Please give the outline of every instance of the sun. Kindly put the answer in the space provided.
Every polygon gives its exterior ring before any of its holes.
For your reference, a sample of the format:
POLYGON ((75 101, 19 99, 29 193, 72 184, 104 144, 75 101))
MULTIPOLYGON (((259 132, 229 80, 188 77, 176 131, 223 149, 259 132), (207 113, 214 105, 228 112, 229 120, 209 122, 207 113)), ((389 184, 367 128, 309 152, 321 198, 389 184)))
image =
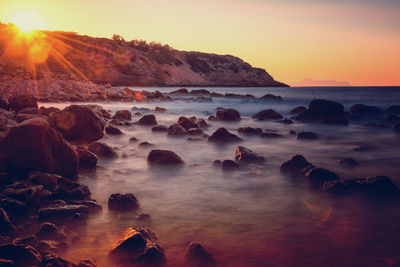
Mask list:
POLYGON ((35 12, 27 10, 21 10, 16 12, 9 17, 9 22, 15 24, 19 29, 25 33, 28 33, 34 30, 41 30, 45 29, 45 24, 44 22, 35 12))

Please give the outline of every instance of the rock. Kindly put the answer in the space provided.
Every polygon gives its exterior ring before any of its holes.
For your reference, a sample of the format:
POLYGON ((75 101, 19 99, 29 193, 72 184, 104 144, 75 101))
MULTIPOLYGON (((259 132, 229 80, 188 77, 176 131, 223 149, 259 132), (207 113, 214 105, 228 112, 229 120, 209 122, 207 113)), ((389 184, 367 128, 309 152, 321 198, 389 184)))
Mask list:
POLYGON ((2 208, 0 208, 0 234, 3 234, 8 235, 11 233, 15 232, 16 229, 12 222, 10 220, 7 212, 2 208))
POLYGON ((46 222, 41 224, 39 229, 36 234, 39 239, 42 240, 53 240, 57 241, 60 239, 66 238, 65 237, 65 236, 61 234, 58 228, 55 224, 48 222, 46 222))
POLYGON ((295 108, 290 111, 289 114, 293 114, 293 115, 302 113, 306 111, 307 109, 307 108, 303 106, 299 106, 295 108))
POLYGON ((155 115, 151 114, 147 114, 149 115, 144 115, 137 123, 140 125, 150 126, 155 125, 157 125, 157 123, 155 115))
POLYGON ((266 109, 268 110, 263 110, 253 115, 252 118, 254 118, 258 120, 278 119, 282 119, 284 117, 273 109, 266 109))
POLYGON ((204 133, 203 130, 202 130, 198 128, 190 128, 189 130, 188 128, 187 134, 190 135, 202 135, 204 133))
POLYGON ((278 96, 271 94, 267 94, 263 96, 258 99, 265 100, 282 100, 284 99, 280 96, 278 96))
POLYGON ((35 96, 26 94, 21 94, 23 95, 16 95, 10 98, 9 101, 9 108, 17 112, 25 108, 34 108, 38 109, 37 99, 35 96))
POLYGON ((147 161, 152 164, 165 165, 170 165, 181 164, 184 162, 183 161, 178 155, 171 151, 165 150, 153 150, 148 154, 147 161))
POLYGON ((126 211, 130 211, 138 209, 139 205, 137 200, 135 196, 133 194, 129 193, 121 194, 122 193, 117 193, 111 195, 108 200, 108 206, 109 210, 116 211, 122 211, 122 212, 126 211))
POLYGON ((111 125, 110 125, 105 128, 105 132, 109 135, 121 135, 123 134, 121 130, 111 125))
POLYGON ((180 125, 176 124, 174 124, 168 127, 168 135, 179 136, 186 135, 187 133, 186 129, 180 125))
POLYGON ((220 128, 214 132, 208 139, 209 142, 223 143, 228 142, 233 142, 242 141, 242 139, 235 135, 229 132, 224 128, 220 128))
POLYGON ((86 149, 85 149, 80 148, 76 149, 78 155, 79 163, 79 167, 85 169, 94 169, 96 168, 98 159, 96 155, 92 152, 86 149))
POLYGON ((289 124, 293 124, 293 121, 289 119, 282 119, 284 120, 279 120, 275 121, 276 123, 289 124))
POLYGON ((383 120, 383 123, 386 123, 390 125, 393 125, 399 122, 400 122, 400 117, 395 115, 390 114, 386 114, 383 120))
POLYGON ((323 191, 339 194, 361 194, 373 196, 384 197, 391 197, 400 195, 400 191, 398 187, 391 181, 389 177, 383 176, 378 176, 374 177, 353 179, 348 179, 337 181, 329 181, 324 183, 322 187, 323 191))
POLYGON ((168 94, 180 94, 185 95, 189 94, 189 91, 185 88, 181 88, 183 89, 179 89, 171 92, 168 94))
POLYGON ((86 214, 89 212, 89 208, 87 206, 81 205, 56 205, 54 206, 47 207, 45 208, 39 209, 38 213, 40 221, 41 220, 64 220, 72 217, 76 214, 83 213, 81 214, 86 214))
POLYGON ((91 193, 88 187, 84 185, 81 185, 70 180, 62 177, 58 180, 58 182, 54 190, 53 194, 56 198, 61 199, 68 200, 72 199, 76 200, 77 199, 79 200, 88 199, 91 197, 91 193))
POLYGON ((182 116, 178 119, 177 124, 178 125, 182 126, 186 130, 187 130, 191 128, 198 128, 198 126, 194 121, 190 120, 187 118, 183 116, 182 116))
POLYGON ((238 128, 237 132, 238 130, 239 133, 251 135, 260 135, 262 133, 262 129, 261 128, 245 127, 241 127, 242 128, 238 128))
POLYGON ((159 107, 155 107, 155 112, 162 113, 167 113, 168 112, 166 108, 159 107))
POLYGON ((23 109, 19 111, 18 110, 18 114, 25 114, 38 115, 40 113, 38 108, 36 107, 28 107, 23 109))
POLYGON ((28 181, 32 183, 32 184, 41 185, 46 189, 50 191, 53 191, 56 186, 58 181, 61 177, 62 176, 47 173, 37 172, 32 172, 29 174, 28 181))
POLYGON ((76 175, 78 168, 78 157, 76 151, 64 139, 62 135, 49 126, 47 122, 41 119, 33 119, 22 123, 18 126, 11 129, 5 139, 3 150, 4 159, 7 163, 7 169, 13 172, 19 173, 33 171, 42 171, 50 173, 58 173, 64 176, 71 177, 76 175))
POLYGON ((164 125, 155 125, 157 126, 153 126, 151 130, 154 132, 168 132, 168 127, 164 125))
POLYGON ((28 245, 22 244, 8 244, 0 246, 0 258, 13 261, 14 263, 13 267, 41 266, 42 258, 39 252, 33 247, 28 245))
POLYGON ((9 215, 14 216, 20 216, 26 214, 28 210, 26 205, 22 202, 12 198, 2 196, 1 198, 0 196, 0 207, 4 209, 9 215))
POLYGON ((103 207, 94 200, 88 199, 90 200, 77 200, 69 201, 68 203, 71 205, 82 205, 88 207, 89 211, 89 213, 97 213, 102 211, 103 207))
POLYGON ((241 118, 240 114, 237 110, 229 108, 227 109, 220 110, 216 112, 216 117, 218 120, 225 121, 239 121, 241 118))
POLYGON ((43 261, 42 266, 49 267, 76 267, 76 265, 60 257, 53 253, 49 252, 47 252, 43 257, 43 261))
POLYGON ((338 159, 338 163, 342 165, 344 165, 348 167, 353 167, 358 165, 358 162, 352 158, 343 158, 339 160, 338 159))
POLYGON ((333 124, 346 125, 348 124, 344 111, 344 106, 341 104, 336 102, 323 99, 313 99, 309 104, 309 109, 304 111, 300 113, 294 118, 295 120, 307 123, 313 123, 317 122, 329 124, 333 124))
POLYGON ((60 111, 54 113, 50 116, 49 120, 51 126, 59 131, 63 135, 65 139, 71 142, 82 143, 90 143, 98 140, 103 137, 104 133, 103 132, 105 125, 104 121, 98 117, 94 111, 90 107, 75 105, 71 105, 60 111))
POLYGON ((280 134, 268 132, 267 133, 263 133, 259 136, 262 138, 268 138, 272 139, 279 138, 283 138, 284 136, 280 134))
POLYGON ((381 109, 377 107, 368 105, 360 104, 356 104, 350 107, 350 112, 353 114, 363 117, 375 117, 380 118, 384 116, 384 111, 381 109))
POLYGON ((150 230, 146 228, 140 229, 131 227, 124 233, 123 237, 119 240, 110 253, 110 257, 114 260, 127 265, 130 264, 139 264, 156 266, 160 266, 164 265, 166 261, 163 249, 157 244, 157 239, 154 233, 150 230))
POLYGON ((204 89, 193 89, 195 90, 191 90, 190 93, 190 94, 195 95, 210 95, 210 92, 208 90, 204 89))
POLYGON ((236 149, 235 155, 235 159, 236 161, 249 163, 254 162, 261 162, 265 161, 265 158, 257 153, 247 148, 242 146, 238 146, 236 149))
POLYGON ((280 166, 280 170, 283 174, 284 173, 294 176, 298 176, 301 175, 303 169, 304 169, 309 166, 314 166, 309 162, 301 155, 295 155, 288 161, 284 163, 280 166))
POLYGON ((297 133, 297 139, 306 140, 311 140, 318 139, 318 137, 315 133, 311 132, 299 132, 301 133, 297 133))
POLYGON ((147 147, 154 146, 154 145, 146 141, 142 142, 137 146, 142 147, 147 147))
POLYGON ((189 266, 198 267, 206 267, 217 266, 217 263, 213 256, 198 242, 194 241, 189 244, 188 249, 186 253, 186 257, 187 263, 189 266))
POLYGON ((90 260, 83 260, 78 263, 78 267, 97 267, 96 263, 94 261, 90 260))
POLYGON ((53 113, 58 112, 60 109, 53 107, 47 107, 47 108, 42 106, 42 107, 39 108, 40 114, 44 115, 44 116, 48 117, 53 113))
POLYGON ((5 110, 9 110, 10 108, 9 101, 6 97, 2 96, 0 96, 0 108, 5 110))
POLYGON ((150 219, 150 215, 148 214, 142 214, 144 213, 140 214, 136 217, 137 220, 142 221, 148 220, 150 219))
POLYGON ((222 163, 222 169, 225 170, 234 170, 239 169, 239 165, 235 162, 231 160, 224 160, 222 163))
POLYGON ((100 142, 96 142, 91 144, 88 146, 89 151, 90 151, 100 158, 107 158, 111 159, 116 158, 118 157, 115 151, 108 145, 104 143, 100 142))
POLYGON ((396 123, 394 126, 393 124, 393 129, 396 133, 400 133, 400 122, 396 123))
POLYGON ((390 106, 390 107, 386 109, 385 113, 395 115, 400 115, 400 105, 394 105, 390 106))
POLYGON ((218 119, 214 116, 209 116, 208 119, 210 121, 215 121, 218 119))
POLYGON ((203 119, 198 119, 196 122, 196 123, 199 129, 200 128, 205 128, 209 126, 207 122, 203 119))
POLYGON ((0 188, 4 186, 6 186, 14 183, 15 182, 15 178, 13 174, 11 173, 4 172, 0 172, 0 188))
POLYGON ((128 110, 121 110, 117 111, 115 115, 112 118, 112 119, 122 121, 126 120, 128 121, 132 120, 132 115, 130 111, 128 110))
POLYGON ((335 181, 339 180, 339 177, 334 173, 328 170, 321 168, 310 168, 310 169, 305 175, 313 184, 317 184, 320 185, 327 181, 335 181))
POLYGON ((137 142, 138 140, 136 137, 132 137, 128 140, 131 142, 137 142))

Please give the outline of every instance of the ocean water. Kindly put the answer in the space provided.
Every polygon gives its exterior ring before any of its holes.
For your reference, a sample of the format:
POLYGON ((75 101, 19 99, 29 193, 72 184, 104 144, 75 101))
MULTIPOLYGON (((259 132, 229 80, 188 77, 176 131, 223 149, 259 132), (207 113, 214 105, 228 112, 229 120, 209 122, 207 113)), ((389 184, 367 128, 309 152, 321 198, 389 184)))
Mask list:
MULTIPOLYGON (((224 122, 210 121, 211 126, 204 132, 210 135, 221 126, 245 139, 240 143, 217 145, 206 141, 190 142, 184 137, 171 137, 163 133, 152 133, 151 128, 137 125, 120 127, 124 135, 116 137, 107 135, 101 140, 114 147, 119 156, 116 160, 100 160, 96 173, 82 173, 79 180, 89 186, 93 196, 104 208, 102 213, 90 217, 86 226, 80 229, 80 239, 61 255, 74 261, 84 258, 94 258, 100 266, 116 266, 108 261, 107 255, 113 245, 127 228, 133 226, 147 226, 157 233, 160 244, 165 250, 169 266, 185 266, 185 254, 187 246, 191 241, 200 241, 214 256, 221 266, 400 266, 400 201, 391 199, 371 199, 352 196, 344 197, 333 196, 311 187, 306 179, 288 177, 279 172, 279 166, 296 154, 302 154, 312 163, 335 172, 342 178, 354 178, 387 175, 400 187, 400 136, 391 129, 362 126, 371 121, 362 121, 345 126, 295 123, 291 125, 285 125, 271 121, 254 121, 250 116, 263 109, 273 108, 287 118, 291 109, 300 105, 307 105, 312 99, 322 98, 342 103, 347 110, 352 105, 358 103, 375 105, 384 109, 394 104, 400 104, 400 87, 341 87, 337 88, 206 88, 212 92, 250 94, 259 97, 267 93, 283 96, 284 101, 214 98, 212 102, 188 102, 184 101, 141 103, 125 102, 97 103, 113 113, 118 110, 136 107, 153 109, 157 106, 167 108, 168 114, 155 113, 159 124, 168 125, 175 123, 180 116, 193 116, 206 119, 205 111, 214 114, 217 107, 236 108, 243 118, 240 122, 224 122), (223 171, 212 164, 214 160, 233 159, 236 147, 240 144, 263 155, 267 159, 264 164, 247 166, 232 172, 223 171), (136 213, 118 214, 107 211, 107 200, 111 193, 132 192, 139 200, 140 208, 136 213), (148 165, 146 159, 150 149, 170 149, 183 158, 185 164, 180 167, 157 167, 148 165), (237 128, 248 126, 257 127, 284 135, 281 139, 264 139, 237 133, 237 128), (290 130, 316 132, 320 138, 313 141, 301 141, 289 134, 290 130), (338 164, 338 159, 351 156, 360 163, 356 168, 346 168, 338 164), (136 216, 141 213, 148 213, 152 218, 147 221, 137 221, 136 216), (146 140, 155 146, 147 148, 139 148, 138 143, 146 140), (357 152, 353 149, 360 146, 368 147, 367 151, 357 152), (130 137, 137 137, 140 142, 129 142, 130 137)), ((141 90, 169 92, 180 88, 131 88, 141 90)), ((63 107, 69 103, 46 103, 45 106, 63 107)))

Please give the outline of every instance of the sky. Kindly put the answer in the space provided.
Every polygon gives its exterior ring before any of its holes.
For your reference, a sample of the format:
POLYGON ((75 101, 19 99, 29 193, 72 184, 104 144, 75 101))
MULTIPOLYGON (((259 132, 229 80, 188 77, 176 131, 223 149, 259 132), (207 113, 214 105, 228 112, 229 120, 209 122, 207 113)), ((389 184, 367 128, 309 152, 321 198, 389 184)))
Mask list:
POLYGON ((22 12, 30 12, 36 14, 38 26, 45 29, 71 31, 90 36, 111 38, 113 34, 119 34, 127 40, 141 39, 169 44, 174 49, 236 55, 255 67, 265 68, 276 80, 291 84, 308 79, 315 81, 331 81, 348 82, 352 85, 400 85, 400 0, 234 0, 72 0, 0 0, 0 22, 10 22, 22 12))

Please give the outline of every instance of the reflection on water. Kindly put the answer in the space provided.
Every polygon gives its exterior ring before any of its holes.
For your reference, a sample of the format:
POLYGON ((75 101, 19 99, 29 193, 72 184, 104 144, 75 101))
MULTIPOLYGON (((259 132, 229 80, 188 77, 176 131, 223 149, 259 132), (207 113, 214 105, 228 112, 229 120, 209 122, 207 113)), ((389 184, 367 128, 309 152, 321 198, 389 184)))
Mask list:
MULTIPOLYGON (((245 140, 241 144, 263 155, 267 161, 261 165, 251 165, 234 172, 224 172, 211 164, 216 159, 233 159, 237 144, 217 145, 206 142, 190 142, 184 137, 170 137, 163 133, 152 133, 150 127, 136 126, 120 127, 125 135, 118 137, 106 137, 102 140, 116 148, 119 158, 115 160, 100 160, 96 174, 82 174, 80 180, 89 186, 95 199, 105 207, 103 213, 91 217, 80 237, 80 242, 72 246, 64 256, 72 260, 84 258, 89 255, 102 266, 111 266, 107 261, 107 253, 128 227, 143 225, 149 226, 157 233, 160 243, 166 251, 169 266, 183 266, 186 245, 193 240, 201 241, 223 266, 399 266, 400 203, 393 200, 374 200, 346 197, 337 198, 310 188, 306 180, 284 176, 279 171, 279 165, 296 154, 302 154, 313 164, 330 169, 343 178, 389 175, 396 184, 400 186, 399 147, 399 136, 389 129, 378 129, 353 124, 346 126, 307 125, 299 123, 284 125, 278 123, 253 121, 250 116, 259 110, 272 107, 286 116, 289 110, 300 104, 306 105, 312 98, 311 94, 300 95, 299 89, 287 89, 235 88, 233 92, 249 93, 259 96, 268 93, 282 95, 285 100, 281 102, 264 102, 234 99, 216 99, 212 102, 198 103, 173 102, 169 103, 114 103, 100 104, 105 108, 114 111, 135 106, 153 108, 159 106, 168 108, 169 114, 156 114, 159 124, 170 125, 183 115, 205 118, 203 111, 214 113, 217 106, 233 107, 239 110, 243 118, 240 122, 230 123, 212 122, 206 133, 210 134, 222 126, 235 133, 238 127, 251 126, 275 130, 286 137, 279 139, 265 139, 238 134, 245 140), (138 148, 141 140, 155 144, 155 148, 172 150, 184 159, 185 165, 178 168, 155 167, 147 165, 146 158, 151 148, 138 148), (107 211, 107 200, 110 194, 119 192, 131 192, 139 199, 140 211, 130 214, 118 214, 107 211), (301 131, 308 130, 317 132, 321 139, 302 143, 289 134, 290 130, 301 131), (354 157, 361 165, 351 169, 340 166, 336 161, 343 157, 354 157), (151 215, 150 221, 137 221, 136 216, 140 213, 147 213, 151 215), (367 144, 371 151, 357 152, 352 148, 367 144), (129 142, 131 136, 137 137, 139 142, 129 142)), ((313 92, 319 97, 345 102, 346 106, 356 103, 370 103, 383 107, 400 101, 400 97, 385 99, 375 88, 375 101, 369 88, 359 92, 347 87, 346 99, 341 95, 313 92)), ((210 91, 221 91, 233 89, 215 88, 210 91)))

